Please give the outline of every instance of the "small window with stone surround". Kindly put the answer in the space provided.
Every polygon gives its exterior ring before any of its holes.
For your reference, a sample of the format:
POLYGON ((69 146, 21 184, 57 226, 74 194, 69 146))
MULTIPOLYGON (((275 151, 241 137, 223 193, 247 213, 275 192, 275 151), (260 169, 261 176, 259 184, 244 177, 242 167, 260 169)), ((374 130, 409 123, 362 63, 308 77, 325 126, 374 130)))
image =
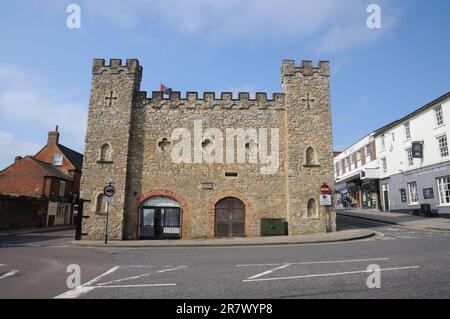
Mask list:
POLYGON ((319 166, 318 160, 317 159, 317 155, 313 147, 308 147, 306 150, 304 157, 304 166, 307 167, 314 167, 319 166))
POLYGON ((101 163, 112 163, 112 148, 110 144, 108 143, 104 143, 100 149, 98 162, 101 163))
POLYGON ((106 212, 106 204, 103 199, 104 199, 104 197, 103 193, 101 193, 97 195, 95 205, 95 213, 98 214, 102 214, 106 212))
POLYGON ((307 217, 310 218, 316 218, 317 216, 317 209, 316 200, 312 198, 310 198, 307 203, 307 217))

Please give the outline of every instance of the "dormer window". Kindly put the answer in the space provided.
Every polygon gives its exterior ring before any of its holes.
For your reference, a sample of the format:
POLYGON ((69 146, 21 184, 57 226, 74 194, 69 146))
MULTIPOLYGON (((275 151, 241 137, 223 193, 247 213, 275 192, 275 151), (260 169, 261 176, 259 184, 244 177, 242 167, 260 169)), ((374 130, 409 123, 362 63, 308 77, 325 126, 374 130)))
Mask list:
POLYGON ((53 160, 53 165, 56 166, 62 166, 63 159, 63 155, 61 154, 55 154, 53 160))

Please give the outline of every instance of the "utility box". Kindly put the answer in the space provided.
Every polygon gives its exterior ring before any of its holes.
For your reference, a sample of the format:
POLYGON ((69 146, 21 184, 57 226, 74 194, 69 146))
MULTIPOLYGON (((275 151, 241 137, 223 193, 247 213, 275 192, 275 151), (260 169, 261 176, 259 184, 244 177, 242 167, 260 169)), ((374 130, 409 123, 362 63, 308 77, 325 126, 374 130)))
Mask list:
POLYGON ((261 236, 282 236, 286 235, 286 224, 285 219, 268 218, 265 218, 261 219, 261 236))

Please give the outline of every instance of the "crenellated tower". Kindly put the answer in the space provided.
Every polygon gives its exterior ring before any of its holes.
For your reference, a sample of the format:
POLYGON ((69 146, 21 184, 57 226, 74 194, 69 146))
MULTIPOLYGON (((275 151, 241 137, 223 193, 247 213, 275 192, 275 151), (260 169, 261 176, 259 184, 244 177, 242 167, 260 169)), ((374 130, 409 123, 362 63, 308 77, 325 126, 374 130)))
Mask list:
POLYGON ((318 67, 313 67, 312 61, 302 61, 300 66, 295 66, 295 61, 285 60, 282 65, 282 85, 285 101, 286 119, 285 123, 286 135, 285 146, 286 158, 285 167, 286 177, 287 215, 290 234, 321 232, 335 230, 335 213, 331 209, 321 206, 319 202, 320 186, 325 182, 334 190, 333 171, 332 130, 330 100, 330 74, 329 61, 320 61, 318 67))
POLYGON ((123 231, 125 199, 127 195, 127 171, 129 158, 130 134, 132 115, 135 98, 140 89, 142 70, 137 59, 130 59, 123 65, 120 59, 111 59, 108 66, 103 59, 95 59, 93 63, 91 88, 85 149, 81 187, 81 197, 90 201, 85 204, 84 213, 83 231, 85 239, 101 239, 103 232, 105 219, 104 215, 105 209, 101 194, 105 185, 111 181, 116 190, 114 201, 109 207, 109 238, 121 240, 123 236, 123 231))

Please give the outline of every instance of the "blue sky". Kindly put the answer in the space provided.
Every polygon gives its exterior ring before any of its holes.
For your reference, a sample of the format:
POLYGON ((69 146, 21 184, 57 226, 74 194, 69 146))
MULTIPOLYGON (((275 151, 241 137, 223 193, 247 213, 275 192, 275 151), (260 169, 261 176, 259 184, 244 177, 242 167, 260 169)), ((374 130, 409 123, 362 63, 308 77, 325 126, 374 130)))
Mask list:
POLYGON ((334 149, 342 150, 372 130, 382 126, 416 109, 450 90, 450 0, 417 1, 309 0, 113 0, 61 1, 57 0, 0 1, 0 169, 10 164, 16 155, 34 154, 46 141, 47 132, 59 124, 61 134, 61 143, 82 152, 83 147, 90 86, 92 58, 138 58, 144 67, 142 90, 158 90, 160 81, 179 91, 220 91, 281 92, 280 66, 283 59, 310 60, 330 60, 332 69, 331 88, 333 119, 334 149), (382 29, 368 29, 366 8, 373 2, 381 7, 382 29), (68 29, 66 8, 71 2, 81 6, 81 29, 68 29))

